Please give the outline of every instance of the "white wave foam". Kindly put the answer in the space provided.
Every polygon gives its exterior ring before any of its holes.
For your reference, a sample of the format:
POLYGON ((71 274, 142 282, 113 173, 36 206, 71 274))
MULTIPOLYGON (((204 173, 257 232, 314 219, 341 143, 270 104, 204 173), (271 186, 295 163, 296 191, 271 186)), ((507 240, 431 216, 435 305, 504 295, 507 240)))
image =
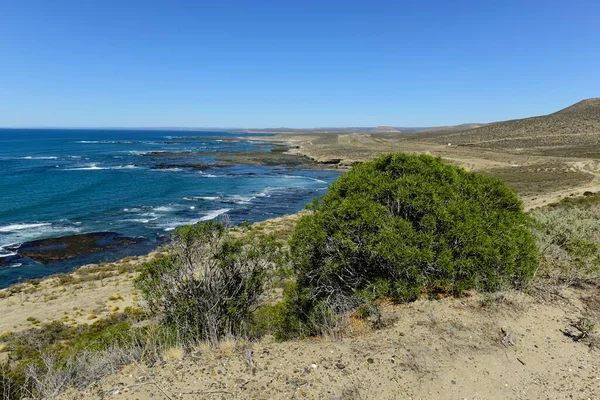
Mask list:
POLYGON ((251 203, 255 196, 249 196, 235 195, 231 195, 226 197, 222 200, 225 202, 232 202, 236 204, 247 204, 251 203))
POLYGON ((7 248, 18 248, 15 244, 19 244, 30 241, 48 237, 61 236, 67 234, 72 234, 81 232, 82 228, 73 224, 62 224, 39 223, 35 224, 14 224, 0 227, 0 235, 5 243, 0 243, 0 247, 7 248))
POLYGON ((211 212, 210 212, 205 216, 200 219, 200 221, 208 221, 213 219, 223 214, 224 214, 231 210, 230 209, 224 208, 222 209, 215 210, 211 212))
POLYGON ((98 140, 94 141, 90 140, 80 140, 82 141, 78 141, 75 143, 86 144, 130 144, 134 143, 134 141, 120 140, 98 140))
POLYGON ((11 264, 10 263, 9 268, 15 268, 19 267, 23 265, 22 263, 17 263, 13 264, 11 264))
POLYGON ((320 183, 324 183, 326 184, 327 182, 323 180, 311 177, 304 176, 290 175, 283 175, 283 178, 288 179, 305 179, 314 181, 320 183))
POLYGON ((231 210, 227 208, 222 208, 224 209, 220 209, 207 212, 206 215, 198 219, 180 220, 175 220, 168 223, 162 226, 164 231, 174 231, 177 227, 185 225, 194 224, 199 222, 203 222, 212 220, 223 214, 224 214, 231 210))
POLYGON ((201 171, 198 172, 204 177, 207 178, 213 178, 222 177, 224 176, 219 176, 211 174, 206 174, 201 171))
POLYGON ((153 207, 154 212, 155 211, 162 212, 168 212, 173 211, 173 208, 168 206, 156 206, 158 207, 153 207))
POLYGON ((84 167, 70 168, 64 169, 67 170, 74 171, 95 170, 114 170, 129 169, 133 169, 138 168, 137 166, 132 164, 128 165, 113 166, 107 167, 99 167, 97 164, 93 163, 84 167))
POLYGON ((102 170, 107 168, 102 167, 98 167, 97 164, 91 164, 89 165, 84 167, 70 168, 64 169, 67 170, 73 171, 90 170, 102 170))
POLYGON ((145 219, 141 218, 137 219, 138 218, 129 219, 124 220, 126 221, 141 223, 146 224, 153 221, 157 220, 160 217, 153 217, 155 218, 151 218, 145 219))
POLYGON ((153 171, 166 172, 176 172, 183 171, 181 170, 183 169, 174 167, 175 168, 157 168, 153 169, 153 171))
POLYGON ((0 250, 1 251, 6 252, 0 254, 0 258, 4 258, 14 256, 18 254, 15 252, 11 252, 7 250, 1 249, 0 250))
POLYGON ((16 231, 26 230, 31 229, 38 228, 51 225, 51 223, 36 223, 32 224, 14 224, 2 226, 0 226, 0 233, 8 233, 16 231))
POLYGON ((256 196, 231 195, 230 195, 228 196, 192 196, 182 198, 188 201, 207 201, 227 203, 244 204, 248 204, 252 202, 252 200, 256 198, 256 196))
POLYGON ((256 197, 271 197, 270 191, 271 192, 273 191, 269 188, 268 188, 263 192, 259 192, 261 193, 256 194, 256 197))
POLYGON ((54 160, 58 158, 59 157, 53 156, 24 156, 26 157, 21 157, 21 159, 34 160, 54 160))
POLYGON ((220 197, 216 196, 188 196, 190 197, 185 197, 182 199, 189 201, 216 201, 220 199, 220 197))

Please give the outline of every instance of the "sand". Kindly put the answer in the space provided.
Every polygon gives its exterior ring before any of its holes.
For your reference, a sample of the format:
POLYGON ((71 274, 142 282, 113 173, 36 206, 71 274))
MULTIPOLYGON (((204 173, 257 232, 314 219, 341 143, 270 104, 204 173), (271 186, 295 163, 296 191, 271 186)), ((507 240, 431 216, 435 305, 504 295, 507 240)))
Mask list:
POLYGON ((473 294, 468 298, 431 301, 425 300, 399 306, 384 305, 384 319, 391 325, 381 330, 372 330, 357 323, 351 327, 355 334, 341 339, 328 338, 278 343, 266 340, 256 343, 225 342, 218 348, 203 347, 186 356, 175 351, 169 353, 163 362, 150 367, 144 364, 132 365, 84 390, 69 390, 60 399, 104 399, 108 398, 131 399, 413 399, 556 399, 561 398, 594 399, 600 397, 600 361, 597 350, 591 350, 589 342, 576 342, 564 334, 574 320, 591 312, 598 318, 598 309, 593 310, 581 300, 593 295, 598 296, 598 287, 581 289, 562 289, 551 295, 546 289, 543 297, 510 292, 497 294, 490 302, 482 302, 481 295, 473 294))

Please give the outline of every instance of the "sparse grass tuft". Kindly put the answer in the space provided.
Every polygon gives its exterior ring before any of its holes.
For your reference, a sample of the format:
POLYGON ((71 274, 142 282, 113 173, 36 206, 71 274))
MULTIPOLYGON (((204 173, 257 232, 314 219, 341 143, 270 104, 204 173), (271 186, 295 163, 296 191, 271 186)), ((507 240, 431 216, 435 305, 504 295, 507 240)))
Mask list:
POLYGON ((165 354, 165 358, 168 360, 174 360, 179 361, 183 359, 185 355, 185 352, 183 348, 179 346, 175 346, 177 347, 172 347, 166 350, 165 354))
POLYGON ((121 300, 122 301, 124 300, 122 296, 118 293, 116 293, 112 295, 108 298, 108 300, 113 301, 117 301, 121 300))

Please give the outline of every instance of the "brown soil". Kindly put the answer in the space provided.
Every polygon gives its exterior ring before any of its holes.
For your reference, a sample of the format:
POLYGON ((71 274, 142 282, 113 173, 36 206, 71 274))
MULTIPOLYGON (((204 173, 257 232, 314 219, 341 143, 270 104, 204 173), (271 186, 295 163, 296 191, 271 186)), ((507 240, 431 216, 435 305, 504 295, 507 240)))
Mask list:
POLYGON ((597 351, 590 348, 591 341, 575 341, 563 333, 573 329, 573 324, 580 316, 593 314, 597 321, 600 311, 587 300, 598 288, 559 290, 552 294, 546 292, 545 298, 517 293, 501 293, 487 299, 475 294, 467 298, 417 302, 400 306, 384 305, 384 320, 389 326, 380 330, 373 330, 359 320, 352 320, 347 330, 354 334, 341 339, 332 338, 276 343, 266 340, 257 343, 225 342, 216 348, 202 347, 185 356, 180 350, 168 352, 163 362, 151 366, 143 364, 130 366, 83 391, 71 390, 60 397, 66 399, 76 398, 95 399, 110 398, 133 399, 294 399, 548 399, 563 398, 592 399, 600 395, 600 362, 597 351))

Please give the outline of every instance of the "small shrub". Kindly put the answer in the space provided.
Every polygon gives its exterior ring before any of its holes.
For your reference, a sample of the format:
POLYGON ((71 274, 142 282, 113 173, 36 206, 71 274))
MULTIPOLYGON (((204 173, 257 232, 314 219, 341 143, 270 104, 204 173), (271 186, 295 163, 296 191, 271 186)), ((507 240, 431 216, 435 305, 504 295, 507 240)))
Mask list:
POLYGON ((241 228, 242 232, 245 232, 251 229, 252 228, 252 224, 248 221, 244 221, 238 226, 241 228))
POLYGON ((56 277, 58 285, 61 286, 72 284, 75 280, 74 276, 71 274, 58 274, 56 277))
POLYGON ((565 284, 571 284, 578 281, 600 278, 600 213, 596 206, 590 207, 582 203, 577 203, 572 206, 565 205, 536 211, 532 215, 536 223, 534 233, 539 251, 540 265, 539 276, 565 284))
POLYGON ((151 312, 159 314, 166 325, 179 333, 180 337, 192 340, 209 340, 215 342, 226 336, 238 337, 248 334, 251 316, 257 305, 268 278, 268 271, 274 269, 280 257, 280 244, 271 237, 255 236, 249 240, 231 237, 226 229, 219 223, 210 222, 178 228, 174 234, 174 253, 156 258, 144 266, 135 282, 136 287, 144 298, 151 312))
POLYGON ((439 159, 424 155, 393 154, 383 156, 370 162, 357 165, 331 185, 327 194, 310 205, 312 213, 304 216, 297 225, 290 243, 293 265, 298 276, 297 315, 314 327, 328 318, 329 313, 338 314, 354 304, 388 296, 398 301, 411 301, 423 294, 434 296, 445 293, 460 294, 472 288, 491 292, 505 286, 519 286, 531 279, 538 264, 534 239, 528 229, 530 222, 514 192, 497 179, 470 172, 444 163, 439 159))

